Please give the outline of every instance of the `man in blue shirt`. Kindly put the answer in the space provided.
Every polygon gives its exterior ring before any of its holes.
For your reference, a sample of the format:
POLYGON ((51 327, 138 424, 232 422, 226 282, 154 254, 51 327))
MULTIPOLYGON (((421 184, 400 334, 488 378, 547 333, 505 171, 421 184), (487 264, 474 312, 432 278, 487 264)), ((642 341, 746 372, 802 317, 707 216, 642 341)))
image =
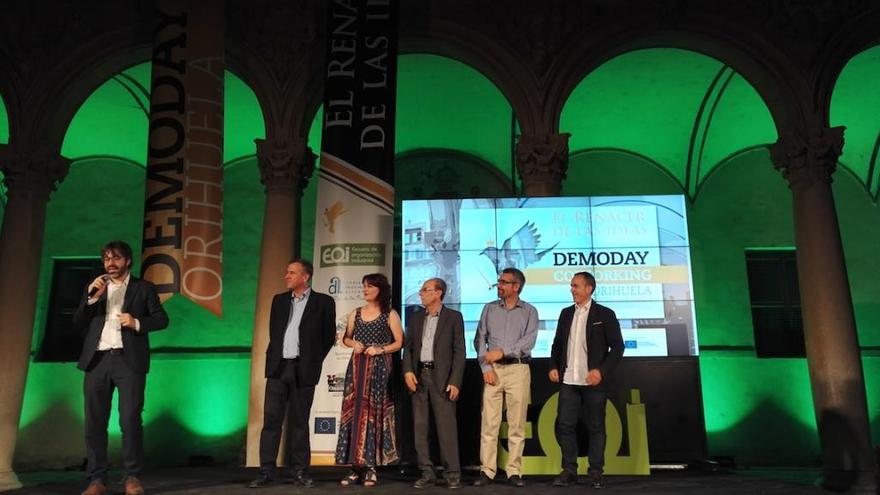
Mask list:
POLYGON ((271 307, 269 327, 270 338, 266 361, 266 384, 263 426, 260 439, 260 476, 250 484, 251 489, 271 485, 275 481, 276 460, 281 439, 282 425, 286 414, 290 431, 291 479, 294 483, 310 488, 314 483, 308 473, 310 463, 309 418, 316 385, 320 379, 323 361, 336 340, 336 324, 335 301, 328 295, 312 291, 308 284, 313 272, 313 265, 308 260, 298 259, 288 263, 285 280, 288 291, 275 295, 271 307))
POLYGON ((482 411, 480 452, 481 470, 479 479, 475 481, 474 486, 485 486, 491 483, 497 472, 497 449, 502 409, 506 405, 508 428, 508 443, 509 455, 506 470, 509 483, 517 487, 524 487, 521 470, 527 408, 530 401, 530 368, 531 351, 535 344, 538 330, 538 315, 536 309, 519 297, 525 282, 524 274, 516 268, 504 268, 497 281, 497 292, 499 299, 485 305, 480 318, 474 343, 484 380, 482 411))

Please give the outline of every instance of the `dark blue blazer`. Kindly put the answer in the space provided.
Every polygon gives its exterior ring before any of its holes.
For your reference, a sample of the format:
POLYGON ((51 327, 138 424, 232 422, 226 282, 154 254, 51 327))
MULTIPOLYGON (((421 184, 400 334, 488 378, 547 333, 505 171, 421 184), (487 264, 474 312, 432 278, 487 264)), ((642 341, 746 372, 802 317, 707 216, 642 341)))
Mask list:
MULTIPOLYGON (((624 344, 618 320, 614 311, 607 307, 592 301, 587 319, 585 336, 587 341, 588 357, 588 369, 599 369, 602 375, 602 380, 599 387, 606 386, 612 378, 615 369, 621 360, 624 350, 624 344)), ((561 381, 567 366, 567 354, 570 330, 576 306, 572 305, 563 309, 560 314, 554 340, 551 351, 550 369, 558 369, 561 381)))
MULTIPOLYGON (((299 335, 300 356, 296 363, 298 379, 306 386, 315 386, 319 382, 324 359, 336 341, 336 320, 335 301, 331 296, 311 290, 300 324, 299 335)), ((274 296, 270 312, 269 331, 269 341, 267 352, 265 374, 267 378, 276 377, 281 370, 284 336, 290 315, 292 291, 287 291, 274 296)))

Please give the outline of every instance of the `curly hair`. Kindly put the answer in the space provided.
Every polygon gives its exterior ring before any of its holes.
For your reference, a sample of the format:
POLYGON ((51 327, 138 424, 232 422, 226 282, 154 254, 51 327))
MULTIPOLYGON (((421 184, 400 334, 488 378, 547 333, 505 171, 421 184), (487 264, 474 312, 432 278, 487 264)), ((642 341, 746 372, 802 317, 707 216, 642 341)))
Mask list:
POLYGON ((392 294, 390 284, 386 276, 380 273, 366 274, 362 279, 362 283, 378 288, 379 292, 377 300, 383 313, 388 313, 391 309, 392 294))

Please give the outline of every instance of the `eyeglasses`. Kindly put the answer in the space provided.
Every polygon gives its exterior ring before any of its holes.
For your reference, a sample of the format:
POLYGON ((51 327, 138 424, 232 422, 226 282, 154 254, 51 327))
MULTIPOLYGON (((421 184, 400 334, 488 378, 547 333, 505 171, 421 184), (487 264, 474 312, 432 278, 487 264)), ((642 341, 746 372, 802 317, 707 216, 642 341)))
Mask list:
POLYGON ((120 261, 124 259, 123 257, 116 255, 112 255, 114 256, 104 256, 102 257, 103 261, 107 262, 108 261, 120 261))
POLYGON ((498 285, 509 285, 517 283, 514 281, 502 279, 498 279, 497 281, 498 285))
POLYGON ((423 287, 418 291, 421 293, 435 291, 438 289, 427 287, 423 287))

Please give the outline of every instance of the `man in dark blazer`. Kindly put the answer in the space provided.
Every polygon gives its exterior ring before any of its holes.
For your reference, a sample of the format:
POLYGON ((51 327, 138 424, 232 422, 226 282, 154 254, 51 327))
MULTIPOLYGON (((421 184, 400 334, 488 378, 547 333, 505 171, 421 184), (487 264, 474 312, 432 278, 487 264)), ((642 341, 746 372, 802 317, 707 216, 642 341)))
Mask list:
POLYGON ((249 484, 252 489, 271 485, 276 479, 276 462, 282 434, 282 426, 286 413, 291 434, 289 443, 291 476, 290 482, 311 488, 314 483, 308 472, 310 461, 310 433, 308 423, 316 386, 320 379, 324 359, 336 341, 336 315, 334 298, 314 291, 308 285, 313 273, 313 264, 307 260, 297 259, 288 264, 285 279, 288 290, 274 296, 270 313, 269 330, 270 338, 267 350, 266 367, 266 382, 263 425, 260 440, 260 476, 249 484))
POLYGON ((579 415, 583 409, 586 413, 589 436, 589 477, 592 488, 604 488, 605 481, 602 475, 604 464, 604 452, 606 440, 605 417, 606 403, 614 371, 625 351, 619 322, 613 310, 591 300, 597 283, 593 275, 587 272, 578 272, 572 278, 570 284, 574 305, 565 308, 561 311, 551 352, 549 379, 556 383, 561 382, 556 423, 556 436, 562 452, 562 471, 552 483, 556 486, 567 486, 577 482, 577 440, 576 429, 579 415))
POLYGON ((114 389, 118 389, 118 404, 120 423, 123 436, 123 458, 126 475, 125 484, 125 495, 139 495, 144 492, 139 477, 144 466, 142 416, 146 378, 150 364, 149 332, 164 329, 168 324, 168 316, 162 307, 154 284, 131 276, 132 249, 126 242, 112 240, 101 249, 105 274, 90 282, 73 317, 74 329, 86 334, 78 365, 84 371, 85 439, 87 454, 87 473, 89 485, 82 495, 102 495, 107 493, 106 481, 108 465, 107 452, 107 430, 114 389))
POLYGON ((415 489, 432 486, 437 482, 429 450, 429 406, 433 412, 446 481, 449 488, 461 488, 456 415, 456 401, 460 392, 465 364, 465 347, 462 314, 441 304, 447 289, 445 281, 436 278, 425 281, 419 292, 424 309, 417 311, 408 319, 402 366, 406 385, 411 393, 413 409, 414 437, 418 463, 423 472, 421 477, 414 485, 415 489))

